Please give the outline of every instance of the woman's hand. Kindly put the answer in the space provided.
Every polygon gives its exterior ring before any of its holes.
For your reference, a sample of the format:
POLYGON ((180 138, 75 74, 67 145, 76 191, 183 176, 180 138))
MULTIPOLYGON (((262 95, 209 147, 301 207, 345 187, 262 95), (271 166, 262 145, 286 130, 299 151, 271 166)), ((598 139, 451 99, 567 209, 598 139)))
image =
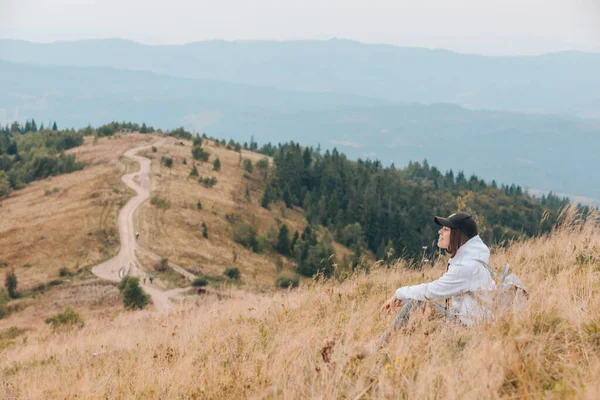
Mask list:
POLYGON ((393 296, 386 301, 382 307, 381 306, 380 312, 384 312, 384 311, 388 314, 395 308, 399 307, 401 305, 401 301, 396 298, 394 294, 393 296))

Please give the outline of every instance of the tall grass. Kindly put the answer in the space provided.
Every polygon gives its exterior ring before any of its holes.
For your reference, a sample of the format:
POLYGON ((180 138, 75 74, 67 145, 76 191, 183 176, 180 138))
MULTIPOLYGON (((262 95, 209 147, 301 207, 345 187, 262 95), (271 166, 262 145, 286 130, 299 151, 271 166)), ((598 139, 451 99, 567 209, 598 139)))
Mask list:
POLYGON ((186 305, 167 316, 145 311, 123 314, 113 320, 90 320, 82 330, 56 334, 43 327, 23 341, 0 352, 0 378, 18 398, 144 398, 402 398, 600 398, 600 218, 596 212, 582 222, 574 209, 564 211, 561 225, 547 236, 511 243, 508 247, 493 249, 491 263, 498 267, 507 262, 529 287, 530 295, 527 304, 518 312, 500 315, 492 322, 468 328, 435 318, 429 310, 413 318, 408 328, 395 334, 388 346, 365 358, 356 357, 360 347, 382 334, 393 317, 377 313, 380 306, 399 286, 435 279, 444 272, 445 260, 439 259, 434 267, 419 271, 406 269, 407 261, 401 260, 390 268, 371 266, 370 273, 358 272, 342 282, 334 280, 302 283, 299 288, 265 295, 234 291, 186 305))

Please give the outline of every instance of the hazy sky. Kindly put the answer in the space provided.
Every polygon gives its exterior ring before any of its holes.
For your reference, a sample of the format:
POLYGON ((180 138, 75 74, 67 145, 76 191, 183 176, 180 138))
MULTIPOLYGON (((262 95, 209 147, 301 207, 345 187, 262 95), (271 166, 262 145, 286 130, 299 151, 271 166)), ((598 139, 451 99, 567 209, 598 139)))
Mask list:
POLYGON ((333 37, 414 47, 443 48, 463 52, 487 54, 532 54, 569 49, 600 52, 600 0, 329 0, 210 0, 0 0, 0 37, 43 42, 97 38, 118 37, 149 44, 174 44, 213 39, 237 40, 258 39, 288 40, 293 39, 328 39, 333 37))

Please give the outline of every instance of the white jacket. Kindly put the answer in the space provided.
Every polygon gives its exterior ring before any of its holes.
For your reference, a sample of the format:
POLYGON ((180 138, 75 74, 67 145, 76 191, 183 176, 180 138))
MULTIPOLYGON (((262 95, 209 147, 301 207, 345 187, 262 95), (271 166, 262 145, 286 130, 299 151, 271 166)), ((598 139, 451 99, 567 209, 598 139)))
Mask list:
POLYGON ((496 286, 488 271, 480 262, 489 263, 490 252, 479 236, 475 236, 466 242, 449 261, 449 269, 442 277, 435 281, 418 285, 401 287, 395 292, 395 297, 400 300, 412 299, 422 301, 426 300, 441 301, 448 298, 452 298, 452 304, 451 311, 455 312, 463 323, 471 325, 490 316, 489 305, 496 286))

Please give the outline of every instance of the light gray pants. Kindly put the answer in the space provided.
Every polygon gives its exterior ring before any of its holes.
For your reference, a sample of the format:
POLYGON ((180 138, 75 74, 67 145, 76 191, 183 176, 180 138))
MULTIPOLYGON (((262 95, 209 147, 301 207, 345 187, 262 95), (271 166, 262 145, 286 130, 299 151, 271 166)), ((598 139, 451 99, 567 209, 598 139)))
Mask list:
MULTIPOLYGON (((381 344, 387 343, 392 333, 401 327, 406 326, 412 314, 416 311, 424 309, 427 302, 415 300, 404 300, 400 310, 384 334, 380 337, 379 342, 381 344)), ((431 304, 435 307, 436 314, 440 315, 449 320, 456 321, 457 318, 456 314, 445 306, 437 303, 432 302, 431 304)))

